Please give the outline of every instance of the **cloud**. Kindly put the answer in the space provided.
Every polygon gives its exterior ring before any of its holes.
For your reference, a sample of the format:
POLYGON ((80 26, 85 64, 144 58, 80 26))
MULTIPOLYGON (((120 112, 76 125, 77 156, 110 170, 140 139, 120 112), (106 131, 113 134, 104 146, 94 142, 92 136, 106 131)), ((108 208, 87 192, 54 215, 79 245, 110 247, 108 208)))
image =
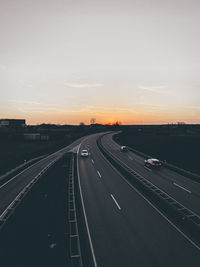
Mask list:
POLYGON ((95 84, 89 83, 64 83, 65 86, 75 88, 90 88, 103 87, 104 85, 105 84, 99 83, 93 83, 95 84))
POLYGON ((140 101, 141 102, 135 103, 136 105, 149 107, 156 108, 161 108, 164 106, 162 105, 156 104, 144 102, 140 101))
POLYGON ((58 115, 66 113, 66 110, 65 109, 50 107, 40 107, 34 106, 36 107, 20 107, 16 108, 21 112, 26 113, 40 113, 47 114, 51 113, 52 114, 53 112, 54 116, 56 114, 60 114, 58 115))
POLYGON ((200 110, 200 106, 192 105, 191 106, 187 106, 185 107, 189 109, 200 110))
POLYGON ((25 100, 26 101, 12 99, 8 101, 14 103, 15 103, 19 104, 17 103, 22 104, 27 104, 30 105, 28 104, 36 105, 40 105, 41 103, 33 101, 27 101, 25 100))
POLYGON ((167 88, 167 86, 140 86, 137 88, 149 91, 158 93, 163 92, 165 92, 162 90, 167 88))

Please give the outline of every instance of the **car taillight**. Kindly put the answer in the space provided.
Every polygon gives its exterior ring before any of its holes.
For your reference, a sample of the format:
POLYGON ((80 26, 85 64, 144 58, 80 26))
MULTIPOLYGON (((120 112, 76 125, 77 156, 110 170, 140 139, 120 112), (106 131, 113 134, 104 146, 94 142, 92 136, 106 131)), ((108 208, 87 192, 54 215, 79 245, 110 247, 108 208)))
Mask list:
POLYGON ((152 163, 152 165, 155 165, 155 163, 152 163))

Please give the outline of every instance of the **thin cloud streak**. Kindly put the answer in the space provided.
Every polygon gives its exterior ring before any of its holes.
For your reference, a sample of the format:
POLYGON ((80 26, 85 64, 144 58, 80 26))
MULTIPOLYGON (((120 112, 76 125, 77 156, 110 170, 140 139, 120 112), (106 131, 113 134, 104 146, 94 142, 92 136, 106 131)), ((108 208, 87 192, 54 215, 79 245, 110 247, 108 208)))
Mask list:
POLYGON ((167 92, 163 90, 167 88, 167 86, 140 86, 137 88, 141 89, 153 92, 154 92, 158 93, 167 92))
POLYGON ((65 86, 75 88, 91 88, 102 87, 105 85, 101 83, 93 83, 95 84, 89 83, 84 83, 86 84, 82 83, 83 84, 79 83, 64 83, 65 86))
POLYGON ((41 103, 33 101, 24 101, 12 99, 8 101, 10 102, 20 104, 28 104, 37 105, 41 105, 41 103))
POLYGON ((66 110, 64 109, 48 107, 25 107, 23 108, 17 108, 19 111, 27 113, 36 113, 51 114, 53 113, 56 114, 54 113, 58 114, 62 114, 66 113, 66 110))
POLYGON ((191 109, 195 109, 199 110, 200 108, 200 106, 187 106, 185 107, 191 109))

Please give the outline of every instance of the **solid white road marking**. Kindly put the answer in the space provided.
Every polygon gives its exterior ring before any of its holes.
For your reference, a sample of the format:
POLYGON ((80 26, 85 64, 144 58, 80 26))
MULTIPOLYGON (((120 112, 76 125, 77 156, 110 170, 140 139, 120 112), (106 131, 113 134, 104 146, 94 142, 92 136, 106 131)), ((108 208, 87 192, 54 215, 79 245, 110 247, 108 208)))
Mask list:
POLYGON ((92 158, 91 160, 94 165, 94 160, 92 158))
POLYGON ((174 185, 189 193, 191 194, 192 192, 189 190, 185 188, 174 182, 173 183, 174 185))
POLYGON ((120 206, 112 194, 111 193, 111 197, 118 208, 120 211, 121 209, 121 207, 120 206))
POLYGON ((87 232, 89 240, 90 246, 91 251, 94 265, 94 267, 97 267, 96 257, 95 256, 94 249, 92 241, 90 232, 87 218, 84 202, 83 197, 81 186, 80 180, 80 176, 78 162, 78 155, 81 144, 81 142, 78 148, 77 155, 77 170, 78 182, 80 193, 81 200, 83 211, 85 221, 86 225, 87 232))
POLYGON ((80 144, 76 146, 69 150, 69 152, 77 153, 78 149, 80 145, 80 144))
POLYGON ((97 169, 97 172, 100 178, 102 177, 99 171, 97 169))
POLYGON ((16 178, 16 177, 20 175, 29 169, 42 161, 46 159, 47 158, 44 158, 40 160, 26 168, 19 173, 14 176, 14 177, 10 179, 6 182, 0 186, 0 189, 9 183, 16 178))
POLYGON ((77 156, 79 153, 80 147, 82 143, 80 143, 77 147, 77 156))

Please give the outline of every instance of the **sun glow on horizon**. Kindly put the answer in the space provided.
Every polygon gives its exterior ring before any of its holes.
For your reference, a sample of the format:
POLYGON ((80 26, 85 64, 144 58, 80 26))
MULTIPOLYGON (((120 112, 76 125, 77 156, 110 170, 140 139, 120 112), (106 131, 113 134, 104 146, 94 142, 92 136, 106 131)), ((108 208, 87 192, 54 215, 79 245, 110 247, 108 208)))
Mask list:
POLYGON ((191 118, 191 114, 188 114, 188 109, 184 112, 181 110, 174 110, 159 112, 152 110, 146 110, 141 108, 137 110, 135 109, 127 111, 117 110, 105 110, 100 113, 98 107, 97 110, 93 109, 92 111, 82 111, 77 109, 76 111, 70 112, 67 110, 62 109, 58 112, 54 112, 53 110, 40 113, 36 112, 25 112, 27 113, 19 112, 15 112, 15 116, 10 113, 6 114, 1 118, 9 118, 26 119, 27 124, 34 125, 45 123, 54 124, 58 124, 62 125, 66 124, 79 125, 81 121, 86 124, 90 124, 91 118, 95 118, 96 123, 112 125, 118 123, 123 125, 138 124, 150 124, 175 123, 179 121, 183 121, 187 123, 200 123, 198 112, 195 114, 192 113, 192 120, 191 118))

